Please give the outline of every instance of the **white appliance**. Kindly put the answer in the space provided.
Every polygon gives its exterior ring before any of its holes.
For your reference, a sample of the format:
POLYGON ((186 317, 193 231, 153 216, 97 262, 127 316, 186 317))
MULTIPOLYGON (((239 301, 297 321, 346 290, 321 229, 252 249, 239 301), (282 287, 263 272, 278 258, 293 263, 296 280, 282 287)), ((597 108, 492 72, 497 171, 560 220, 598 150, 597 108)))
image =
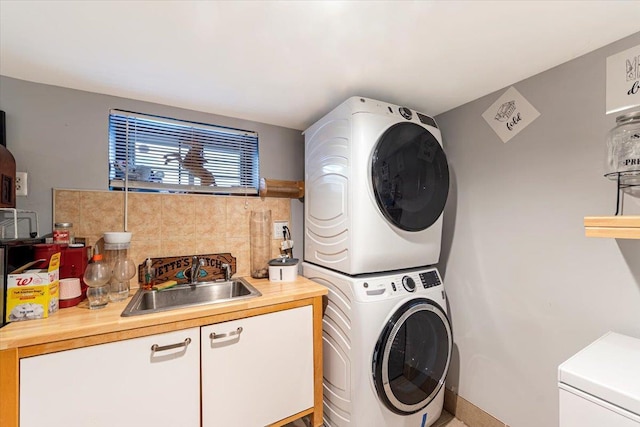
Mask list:
POLYGON ((428 427, 438 419, 442 411, 444 396, 444 382, 451 358, 452 336, 447 313, 444 289, 438 272, 435 268, 406 270, 383 274, 368 274, 352 277, 305 262, 302 267, 304 276, 329 288, 328 301, 323 319, 323 387, 324 423, 326 427, 428 427))
POLYGON ((558 370, 559 390, 560 427, 640 427, 640 339, 610 332, 605 335, 560 365, 558 370))
POLYGON ((434 120, 427 115, 388 103, 360 97, 351 97, 305 131, 305 236, 304 259, 309 262, 351 275, 433 265, 439 261, 442 229, 442 214, 448 194, 449 184, 448 164, 442 147, 441 134, 434 120))

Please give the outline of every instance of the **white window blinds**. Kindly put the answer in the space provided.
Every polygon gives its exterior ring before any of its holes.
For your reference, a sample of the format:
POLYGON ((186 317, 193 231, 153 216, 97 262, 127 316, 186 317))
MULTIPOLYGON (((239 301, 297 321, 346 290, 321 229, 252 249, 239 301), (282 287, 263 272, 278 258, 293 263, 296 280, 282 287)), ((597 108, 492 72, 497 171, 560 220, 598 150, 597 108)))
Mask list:
POLYGON ((111 110, 109 117, 109 179, 111 188, 118 188, 181 192, 229 194, 257 194, 259 182, 258 134, 254 132, 117 110, 111 110))

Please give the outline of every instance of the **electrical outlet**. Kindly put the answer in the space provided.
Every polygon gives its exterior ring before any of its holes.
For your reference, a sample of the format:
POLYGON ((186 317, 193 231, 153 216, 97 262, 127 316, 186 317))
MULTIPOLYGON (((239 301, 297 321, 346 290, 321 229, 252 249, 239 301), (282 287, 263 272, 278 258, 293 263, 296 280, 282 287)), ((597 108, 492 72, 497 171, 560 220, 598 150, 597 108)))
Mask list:
POLYGON ((274 221, 273 224, 273 238, 276 239, 283 239, 283 227, 287 227, 289 226, 288 221, 274 221))
POLYGON ((16 196, 26 196, 28 195, 27 188, 28 190, 27 183, 27 173, 25 172, 17 172, 16 175, 15 185, 16 187, 16 196))

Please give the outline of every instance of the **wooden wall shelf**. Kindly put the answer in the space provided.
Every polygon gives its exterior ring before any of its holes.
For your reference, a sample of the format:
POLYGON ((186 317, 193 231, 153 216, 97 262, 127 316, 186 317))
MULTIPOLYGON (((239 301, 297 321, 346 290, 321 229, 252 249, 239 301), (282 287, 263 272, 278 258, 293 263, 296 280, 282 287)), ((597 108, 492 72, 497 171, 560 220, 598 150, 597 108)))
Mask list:
POLYGON ((277 180, 261 178, 260 182, 259 193, 260 197, 276 197, 283 198, 300 199, 304 197, 305 190, 304 185, 304 181, 291 181, 277 180))
POLYGON ((601 216, 597 217, 584 217, 585 235, 589 237, 622 238, 627 239, 640 239, 640 216, 601 216))

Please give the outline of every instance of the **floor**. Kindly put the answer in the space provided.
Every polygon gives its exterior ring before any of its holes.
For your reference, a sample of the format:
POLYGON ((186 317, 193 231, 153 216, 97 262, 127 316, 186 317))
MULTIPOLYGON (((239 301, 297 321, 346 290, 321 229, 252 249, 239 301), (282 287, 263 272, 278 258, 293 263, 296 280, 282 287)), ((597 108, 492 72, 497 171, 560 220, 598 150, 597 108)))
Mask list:
MULTIPOLYGON (((449 413, 444 410, 441 416, 431 427, 467 427, 467 425, 462 422, 449 413)), ((297 420, 285 426, 286 427, 305 427, 308 425, 301 420, 297 420)))
POLYGON ((466 427, 467 425, 462 422, 449 413, 444 410, 441 416, 435 423, 432 427, 466 427))

